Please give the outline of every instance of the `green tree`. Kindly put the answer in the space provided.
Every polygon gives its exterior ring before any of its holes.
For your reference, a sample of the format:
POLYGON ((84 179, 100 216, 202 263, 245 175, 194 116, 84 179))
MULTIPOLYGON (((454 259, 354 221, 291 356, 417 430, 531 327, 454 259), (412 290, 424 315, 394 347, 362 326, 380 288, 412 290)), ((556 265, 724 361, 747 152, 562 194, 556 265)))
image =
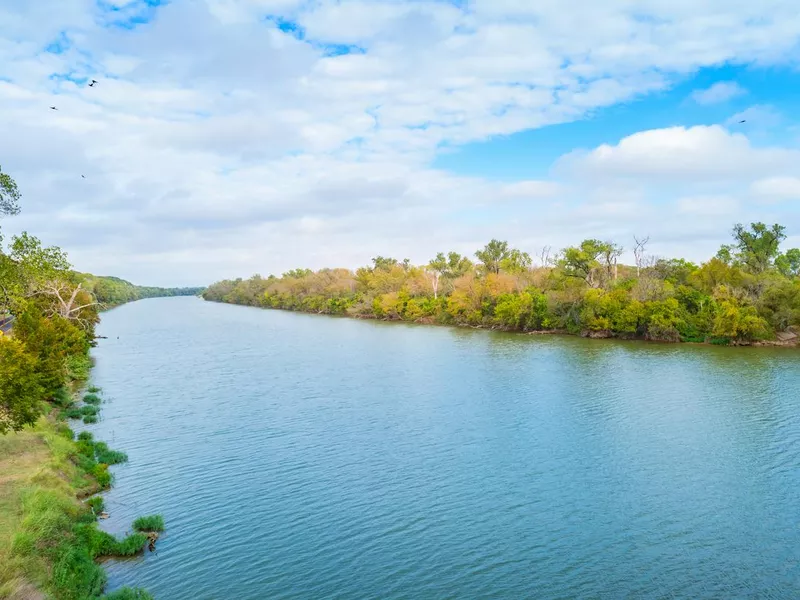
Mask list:
POLYGON ((493 239, 481 250, 476 251, 475 256, 480 260, 487 272, 492 273, 500 273, 502 262, 509 257, 510 253, 507 241, 501 241, 493 239))
POLYGON ((515 274, 520 274, 529 270, 532 265, 532 259, 527 252, 523 252, 517 249, 512 249, 508 251, 507 256, 500 261, 500 269, 508 273, 515 274))
POLYGON ((775 265, 782 274, 788 277, 796 277, 800 276, 800 249, 796 248, 792 248, 775 258, 775 265))
POLYGON ((2 172, 2 167, 0 167, 0 215, 14 215, 18 214, 20 210, 19 203, 21 196, 16 183, 8 174, 2 172))
POLYGON ((785 227, 775 223, 771 228, 761 222, 751 223, 749 231, 741 224, 735 224, 733 231, 734 243, 731 249, 734 253, 734 258, 743 265, 751 273, 761 273, 768 269, 778 255, 781 242, 786 238, 785 227))
POLYGON ((607 251, 607 244, 597 239, 586 239, 577 247, 568 247, 562 253, 562 257, 559 263, 565 275, 583 280, 591 287, 595 287, 599 286, 601 282, 597 276, 597 271, 600 266, 599 258, 607 251))
POLYGON ((19 341, 0 334, 0 436, 10 431, 17 431, 34 422, 39 414, 39 406, 43 396, 43 391, 37 369, 37 361, 33 356, 26 352, 24 345, 19 341))

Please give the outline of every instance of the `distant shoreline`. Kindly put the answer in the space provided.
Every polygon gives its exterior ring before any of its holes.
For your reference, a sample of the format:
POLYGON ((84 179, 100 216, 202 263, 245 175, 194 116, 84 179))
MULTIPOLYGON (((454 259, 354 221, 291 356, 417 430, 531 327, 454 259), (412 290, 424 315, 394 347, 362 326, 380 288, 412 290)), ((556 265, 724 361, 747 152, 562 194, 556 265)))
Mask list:
POLYGON ((263 306, 208 299, 199 296, 203 301, 221 304, 292 313, 390 323, 399 323, 439 327, 450 327, 460 329, 469 329, 535 336, 562 336, 574 338, 605 340, 637 341, 658 344, 704 346, 740 347, 757 348, 765 347, 772 348, 800 348, 800 335, 791 340, 776 340, 742 341, 730 340, 726 343, 715 343, 711 341, 678 341, 649 339, 645 336, 625 336, 615 335, 610 331, 583 331, 579 333, 572 333, 565 329, 530 330, 526 331, 494 325, 471 325, 455 323, 440 323, 430 318, 425 318, 412 321, 394 318, 379 318, 368 315, 356 315, 344 313, 330 313, 322 311, 300 310, 263 306))

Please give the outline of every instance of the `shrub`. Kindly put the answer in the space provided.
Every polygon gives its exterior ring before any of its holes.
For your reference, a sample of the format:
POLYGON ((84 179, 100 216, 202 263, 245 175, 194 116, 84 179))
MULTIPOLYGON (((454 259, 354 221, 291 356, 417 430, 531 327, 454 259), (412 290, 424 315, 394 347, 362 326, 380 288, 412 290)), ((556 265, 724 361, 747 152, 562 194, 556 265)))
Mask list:
POLYGON ((96 424, 98 421, 98 417, 95 415, 87 415, 83 417, 83 420, 84 424, 96 424))
POLYGON ((77 437, 78 441, 87 442, 93 442, 93 435, 91 432, 85 431, 80 433, 79 433, 77 437))
POLYGON ((136 519, 133 524, 133 530, 141 532, 161 532, 165 530, 164 521, 162 515, 153 515, 142 517, 136 519))
POLYGON ((93 394, 97 394, 101 392, 103 389, 99 387, 94 385, 92 385, 88 387, 87 392, 93 394))

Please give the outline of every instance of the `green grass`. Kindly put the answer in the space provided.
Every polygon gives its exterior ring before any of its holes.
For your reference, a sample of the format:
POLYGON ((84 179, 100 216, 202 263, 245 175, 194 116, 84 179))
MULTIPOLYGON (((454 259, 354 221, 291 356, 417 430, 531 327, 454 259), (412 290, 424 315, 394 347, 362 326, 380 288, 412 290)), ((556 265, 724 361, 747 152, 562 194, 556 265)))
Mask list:
POLYGON ((100 409, 96 406, 88 404, 81 407, 80 409, 83 416, 98 416, 100 409))
POLYGON ((102 442, 95 442, 94 446, 96 459, 98 463, 104 463, 109 465, 120 464, 128 461, 128 456, 123 452, 115 451, 110 449, 106 443, 102 442))
POLYGON ((85 431, 78 434, 77 439, 78 441, 89 442, 93 442, 93 434, 90 432, 85 431))
POLYGON ((104 511, 105 507, 104 500, 101 496, 93 496, 86 501, 86 503, 92 510, 95 515, 96 515, 104 511))
POLYGON ((72 396, 67 388, 61 387, 54 393, 52 399, 53 403, 60 407, 65 408, 69 408, 72 404, 73 400, 72 396))
POLYGON ((101 392, 102 392, 102 388, 99 387, 94 385, 92 385, 88 387, 87 392, 93 394, 97 394, 101 392))
POLYGON ((63 413, 66 418, 71 419, 81 419, 83 416, 83 411, 79 408, 70 408, 66 410, 63 413))
POLYGON ((86 404, 93 405, 99 405, 102 401, 101 397, 94 393, 91 393, 84 395, 83 400, 86 404))
POLYGON ((98 423, 99 419, 96 415, 87 415, 83 417, 83 420, 84 424, 94 424, 98 423))
POLYGON ((128 588, 126 587, 106 595, 102 597, 102 600, 154 600, 150 594, 144 590, 137 588, 128 588))
POLYGON ((135 520, 133 524, 133 530, 141 532, 163 532, 165 527, 163 517, 160 515, 149 515, 151 516, 140 517, 135 520))

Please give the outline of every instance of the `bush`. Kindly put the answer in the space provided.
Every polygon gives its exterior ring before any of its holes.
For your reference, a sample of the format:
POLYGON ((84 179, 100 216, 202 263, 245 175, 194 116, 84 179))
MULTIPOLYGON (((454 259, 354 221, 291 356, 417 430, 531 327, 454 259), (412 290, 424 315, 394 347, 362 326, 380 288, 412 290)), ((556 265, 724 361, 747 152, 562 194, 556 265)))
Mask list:
POLYGON ((98 423, 99 419, 96 415, 87 415, 83 417, 83 420, 84 424, 94 424, 98 423))
POLYGON ((85 431, 78 434, 77 439, 78 441, 87 442, 93 442, 93 434, 90 432, 85 431))
POLYGON ((142 517, 136 519, 133 524, 133 530, 141 532, 161 532, 165 530, 164 521, 162 515, 153 515, 142 517))
POLYGON ((99 387, 94 385, 92 385, 88 387, 87 392, 93 394, 97 394, 101 392, 103 389, 99 387))

